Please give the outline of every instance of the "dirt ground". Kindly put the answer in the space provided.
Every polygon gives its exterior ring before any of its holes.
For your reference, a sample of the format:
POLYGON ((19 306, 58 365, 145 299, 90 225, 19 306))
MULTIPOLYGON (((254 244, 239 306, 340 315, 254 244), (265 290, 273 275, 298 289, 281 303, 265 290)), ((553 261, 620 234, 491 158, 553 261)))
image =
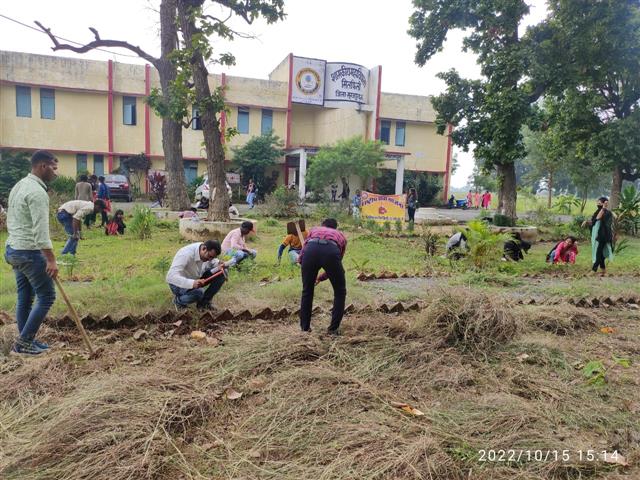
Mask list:
MULTIPOLYGON (((295 318, 209 323, 201 339, 192 338, 193 327, 152 325, 142 329, 90 330, 90 338, 102 351, 95 359, 87 358, 75 330, 44 327, 44 337, 55 349, 44 357, 26 360, 6 355, 15 327, 6 319, 0 330, 0 477, 4 479, 207 479, 230 478, 327 479, 607 479, 640 478, 640 325, 638 311, 626 308, 582 309, 571 306, 517 306, 507 297, 458 288, 431 297, 422 311, 397 314, 370 313, 345 316, 342 335, 336 339, 322 334, 329 321, 327 312, 314 316, 312 334, 299 333, 295 318)), ((401 279, 370 282, 372 290, 432 288, 434 279, 401 279)))

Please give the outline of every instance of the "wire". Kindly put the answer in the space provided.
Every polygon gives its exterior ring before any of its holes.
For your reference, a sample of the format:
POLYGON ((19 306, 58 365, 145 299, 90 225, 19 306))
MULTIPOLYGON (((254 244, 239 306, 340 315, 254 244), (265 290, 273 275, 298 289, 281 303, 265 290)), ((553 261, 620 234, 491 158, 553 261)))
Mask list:
MULTIPOLYGON (((0 17, 13 22, 17 24, 35 31, 43 34, 48 35, 44 31, 15 19, 0 13, 0 17)), ((96 48, 92 49, 108 53, 113 55, 134 58, 141 58, 137 55, 132 55, 128 54, 118 53, 108 50, 101 48, 96 48)), ((85 44, 78 42, 55 35, 52 35, 56 38, 63 41, 80 46, 85 44)))

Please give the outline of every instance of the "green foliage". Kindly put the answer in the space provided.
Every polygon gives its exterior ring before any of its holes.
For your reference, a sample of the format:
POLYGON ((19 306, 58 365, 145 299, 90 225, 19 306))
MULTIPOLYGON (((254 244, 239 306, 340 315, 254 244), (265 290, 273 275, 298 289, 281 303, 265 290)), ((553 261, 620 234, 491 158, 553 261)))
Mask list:
POLYGON ((312 216, 320 221, 326 218, 335 218, 339 224, 343 224, 351 221, 351 217, 345 209, 341 207, 340 203, 333 202, 327 201, 323 201, 317 205, 313 212, 312 216))
POLYGON ((500 234, 492 232, 488 224, 478 220, 472 220, 467 225, 468 230, 465 233, 469 250, 468 254, 466 258, 475 268, 484 269, 499 262, 503 253, 503 243, 511 237, 507 234, 500 234))
POLYGON ((614 255, 618 255, 628 248, 630 246, 628 238, 623 238, 617 241, 616 241, 614 245, 613 250, 614 255))
POLYGON ((163 276, 167 273, 171 265, 171 259, 167 256, 163 256, 159 258, 153 263, 153 269, 157 271, 163 276))
POLYGON ((322 147, 309 165, 306 178, 309 188, 314 189, 320 189, 338 180, 344 182, 352 175, 359 176, 365 183, 369 180, 378 177, 380 173, 378 166, 385 159, 383 146, 381 142, 365 140, 359 137, 354 137, 349 139, 340 140, 333 146, 322 147))
POLYGON ((606 369, 602 361, 598 360, 589 361, 583 368, 582 371, 583 376, 587 379, 587 384, 595 386, 603 386, 606 382, 606 369))
POLYGON ((66 275, 69 279, 73 277, 73 273, 76 267, 79 265, 80 261, 76 255, 68 254, 64 254, 59 257, 60 263, 64 268, 66 275))
POLYGON ((58 194, 65 198, 70 199, 74 198, 76 181, 73 177, 57 176, 49 185, 49 190, 58 194))
POLYGON ((395 223, 395 230, 397 234, 401 234, 403 229, 403 221, 399 220, 396 220, 395 223))
POLYGON ((283 153, 283 141, 271 132, 269 134, 252 137, 246 144, 241 147, 235 147, 232 149, 234 153, 234 162, 239 166, 242 179, 246 182, 252 178, 262 193, 266 194, 270 193, 275 185, 270 188, 266 185, 265 178, 265 172, 267 168, 275 165, 278 159, 282 157, 283 153))
POLYGON ((389 233, 391 232, 391 224, 389 221, 385 221, 384 223, 383 221, 383 228, 384 232, 389 233))
MULTIPOLYGON (((411 188, 415 188, 418 196, 418 206, 424 206, 431 205, 436 203, 438 194, 442 189, 442 178, 440 175, 414 171, 405 171, 403 186, 403 190, 405 193, 411 188)), ((395 170, 386 169, 382 169, 379 176, 376 180, 377 193, 389 195, 395 194, 395 179, 396 175, 395 170)))
POLYGON ((562 214, 571 215, 573 207, 580 207, 581 201, 576 197, 572 195, 562 195, 557 198, 555 203, 553 206, 558 212, 562 214))
POLYGON ((9 194, 11 189, 19 180, 27 175, 31 170, 31 165, 29 160, 29 156, 27 152, 17 152, 5 150, 0 150, 0 203, 6 207, 9 194))
POLYGON ((640 191, 637 191, 633 185, 628 185, 621 193, 619 206, 613 211, 616 215, 616 231, 624 231, 624 232, 631 235, 638 235, 640 231, 640 191))
POLYGON ((432 257, 436 256, 438 248, 439 238, 438 234, 431 231, 428 227, 422 231, 420 236, 423 242, 427 256, 432 257))
POLYGON ((367 219, 364 224, 365 228, 370 231, 375 232, 379 231, 379 227, 378 223, 374 220, 370 219, 367 219))
POLYGON ((204 176, 198 176, 188 185, 187 189, 187 193, 190 200, 195 198, 195 192, 198 187, 204 182, 204 176))
POLYGON ((497 226, 511 227, 515 225, 513 219, 504 215, 496 213, 493 217, 493 224, 497 226))
POLYGON ((288 218, 299 217, 303 212, 302 205, 296 190, 291 190, 283 186, 279 186, 270 194, 265 197, 265 202, 261 209, 265 215, 278 218, 288 218))
POLYGON ((153 227, 157 224, 157 219, 156 217, 149 207, 138 205, 135 206, 132 219, 128 225, 128 230, 138 238, 142 240, 151 238, 153 227))
POLYGON ((151 159, 146 156, 144 152, 132 156, 123 158, 121 161, 121 168, 128 172, 129 179, 132 180, 131 183, 132 189, 134 194, 139 195, 141 191, 141 180, 147 176, 148 172, 152 165, 151 159))
POLYGON ((413 233, 415 229, 415 225, 414 222, 410 221, 409 221, 407 225, 407 229, 408 233, 412 234, 413 233))
POLYGON ((277 226, 279 223, 277 219, 268 217, 263 222, 264 225, 267 226, 277 226))

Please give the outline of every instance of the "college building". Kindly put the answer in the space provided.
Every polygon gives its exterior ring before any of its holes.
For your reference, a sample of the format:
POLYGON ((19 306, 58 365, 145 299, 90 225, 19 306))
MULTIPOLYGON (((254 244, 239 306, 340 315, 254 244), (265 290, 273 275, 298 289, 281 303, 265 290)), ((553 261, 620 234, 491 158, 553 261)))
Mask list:
MULTIPOLYGON (((305 178, 307 166, 319 148, 353 136, 379 140, 385 144, 386 159, 382 167, 395 171, 396 193, 401 193, 405 171, 418 171, 442 176, 443 182, 442 199, 448 198, 452 149, 449 137, 436 134, 435 114, 429 97, 382 92, 383 75, 381 66, 368 68, 355 64, 300 57, 290 54, 264 79, 238 77, 222 74, 210 74, 210 87, 224 86, 228 113, 222 113, 221 122, 224 128, 235 127, 239 133, 227 142, 226 152, 229 170, 233 169, 233 147, 245 144, 251 137, 272 131, 283 140, 285 152, 276 168, 278 184, 296 185, 302 197, 306 193, 305 178)), ((78 172, 87 171, 99 175, 111 172, 118 167, 122 158, 144 152, 152 161, 152 169, 162 171, 164 167, 161 133, 161 120, 143 100, 152 89, 160 87, 158 74, 152 66, 0 51, 0 149, 27 150, 45 149, 57 154, 60 175, 75 177, 78 172)), ((188 182, 207 171, 199 121, 196 117, 182 133, 185 174, 188 182)))

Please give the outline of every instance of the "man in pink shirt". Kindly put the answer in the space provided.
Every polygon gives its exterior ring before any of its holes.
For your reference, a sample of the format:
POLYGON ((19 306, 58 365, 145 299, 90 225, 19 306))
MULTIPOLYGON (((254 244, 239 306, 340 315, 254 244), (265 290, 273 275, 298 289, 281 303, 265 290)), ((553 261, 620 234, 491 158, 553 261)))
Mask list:
POLYGON ((343 315, 346 296, 346 287, 345 274, 342 261, 346 248, 347 241, 344 235, 337 230, 337 220, 328 217, 322 223, 322 227, 315 227, 310 230, 299 257, 303 284, 300 313, 300 323, 302 331, 311 331, 310 326, 315 285, 327 279, 331 282, 334 292, 334 297, 331 323, 328 329, 329 335, 337 335, 343 315), (318 276, 320 269, 325 271, 318 276))
POLYGON ((254 227, 252 221, 243 221, 240 227, 233 230, 228 233, 222 243, 222 251, 227 255, 232 256, 232 262, 230 265, 238 264, 248 257, 256 258, 257 250, 247 248, 245 241, 245 239, 250 233, 254 231, 254 227))

